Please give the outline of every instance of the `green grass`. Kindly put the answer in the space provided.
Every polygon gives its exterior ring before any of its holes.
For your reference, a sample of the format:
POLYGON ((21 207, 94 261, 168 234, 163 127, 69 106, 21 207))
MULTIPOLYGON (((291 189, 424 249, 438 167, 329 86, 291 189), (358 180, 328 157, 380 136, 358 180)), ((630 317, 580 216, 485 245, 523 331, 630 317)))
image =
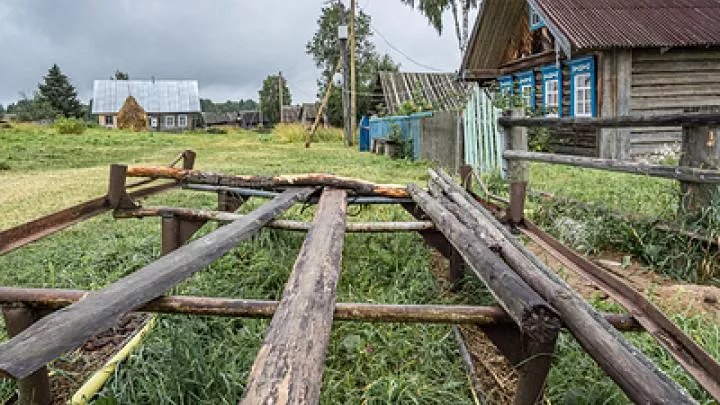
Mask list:
MULTIPOLYGON (((83 135, 57 135, 52 128, 24 126, 0 133, 0 162, 9 162, 10 169, 0 171, 0 203, 5 207, 0 217, 0 228, 5 228, 104 193, 109 163, 165 164, 184 148, 198 151, 197 168, 245 174, 273 174, 307 172, 329 172, 389 183, 426 182, 426 164, 392 160, 353 151, 336 142, 316 143, 308 152, 301 143, 278 142, 273 135, 238 131, 222 135, 132 133, 91 128, 83 135)), ((149 403, 200 404, 235 403, 242 394, 249 371, 269 321, 162 315, 140 349, 121 367, 102 392, 103 403, 149 403)), ((473 404, 466 377, 449 326, 335 322, 323 380, 322 403, 440 403, 473 404)), ((9 286, 98 289, 136 270, 160 256, 160 224, 157 218, 117 221, 105 214, 0 258, 0 285, 9 286)), ((491 304, 492 298, 476 281, 469 277, 460 296, 441 294, 429 269, 429 251, 417 234, 362 235, 350 234, 346 236, 338 295, 339 302, 491 304)), ((305 236, 301 233, 264 230, 170 292, 174 294, 266 299, 278 299, 305 236)), ((548 387, 551 403, 627 403, 625 396, 567 334, 562 336, 548 387)), ((704 403, 712 402, 647 335, 631 335, 652 358, 704 403)), ((678 318, 679 323, 717 357, 720 351, 718 326, 702 318, 678 318)), ((214 195, 177 190, 148 199, 144 205, 164 204, 189 207, 215 207, 214 195)), ((351 207, 349 221, 408 220, 408 214, 396 207, 373 207, 362 209, 351 207)), ((284 217, 311 220, 313 208, 294 207, 284 217)), ((0 380, 0 403, 10 396, 15 384, 0 380)), ((252 199, 242 209, 245 213, 261 202, 252 199)), ((215 229, 212 224, 202 228, 198 236, 215 229)))

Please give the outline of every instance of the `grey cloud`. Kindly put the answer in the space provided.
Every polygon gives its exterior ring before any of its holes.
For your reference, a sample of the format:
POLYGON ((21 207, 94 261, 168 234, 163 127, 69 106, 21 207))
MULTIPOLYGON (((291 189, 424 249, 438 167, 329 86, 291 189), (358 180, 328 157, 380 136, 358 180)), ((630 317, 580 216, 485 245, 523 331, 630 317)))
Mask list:
MULTIPOLYGON (((126 71, 134 78, 191 78, 200 80, 201 96, 219 100, 245 98, 255 98, 265 76, 280 70, 286 75, 295 101, 310 101, 316 93, 315 82, 318 73, 311 59, 305 53, 305 44, 312 36, 323 1, 253 0, 120 0, 116 1, 82 0, 3 0, 0 5, 0 103, 6 104, 17 99, 19 90, 31 95, 37 83, 53 63, 57 63, 76 85, 83 100, 89 100, 93 79, 109 77, 117 68, 126 71)), ((440 38, 419 14, 394 0, 360 0, 359 4, 373 17, 373 24, 392 44, 423 63, 450 71, 457 70, 460 58, 451 28, 440 38)), ((376 37, 375 42, 379 50, 390 54, 408 70, 422 70, 388 47, 381 38, 376 37)))

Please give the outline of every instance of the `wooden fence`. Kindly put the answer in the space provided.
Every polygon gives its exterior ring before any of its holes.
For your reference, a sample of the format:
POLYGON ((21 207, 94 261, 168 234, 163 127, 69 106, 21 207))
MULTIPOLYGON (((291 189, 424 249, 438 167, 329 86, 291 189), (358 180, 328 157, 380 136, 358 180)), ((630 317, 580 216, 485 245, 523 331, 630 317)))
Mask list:
POLYGON ((502 152, 504 151, 505 139, 503 131, 499 130, 497 123, 501 111, 495 107, 487 93, 486 89, 476 86, 466 105, 464 113, 464 153, 465 163, 471 166, 478 172, 482 174, 491 174, 496 173, 505 174, 505 162, 502 157, 502 152))

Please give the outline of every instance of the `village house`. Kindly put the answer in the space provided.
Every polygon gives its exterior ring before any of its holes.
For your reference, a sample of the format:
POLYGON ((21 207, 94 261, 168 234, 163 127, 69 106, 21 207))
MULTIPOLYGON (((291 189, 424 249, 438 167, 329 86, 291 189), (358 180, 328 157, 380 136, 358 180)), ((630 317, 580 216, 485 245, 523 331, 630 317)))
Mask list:
MULTIPOLYGON (((720 105, 720 3, 716 0, 485 0, 482 5, 461 66, 461 78, 486 86, 497 82, 500 92, 522 99, 525 105, 548 117, 605 117, 679 113, 693 108, 720 105)), ((571 143, 568 153, 599 156, 605 158, 626 158, 655 152, 665 145, 680 143, 682 135, 679 128, 607 129, 597 133, 577 133, 565 140, 571 143)))
POLYGON ((148 115, 148 126, 149 130, 166 131, 175 131, 190 130, 194 128, 199 120, 201 112, 199 97, 198 80, 156 80, 94 80, 92 113, 98 116, 99 125, 111 128, 117 128, 117 116, 128 96, 133 96, 148 115))

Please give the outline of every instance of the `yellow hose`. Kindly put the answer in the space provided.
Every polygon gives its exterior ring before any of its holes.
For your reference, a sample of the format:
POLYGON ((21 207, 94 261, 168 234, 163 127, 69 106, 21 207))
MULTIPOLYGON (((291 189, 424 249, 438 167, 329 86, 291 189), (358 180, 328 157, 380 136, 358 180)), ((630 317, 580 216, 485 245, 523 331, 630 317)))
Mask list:
POLYGON ((139 346, 145 336, 152 328, 156 320, 156 316, 153 316, 132 338, 129 342, 106 363, 104 367, 96 372, 90 379, 86 381, 74 395, 71 400, 71 405, 85 405, 100 391, 107 381, 114 373, 119 363, 125 360, 134 349, 139 346))

